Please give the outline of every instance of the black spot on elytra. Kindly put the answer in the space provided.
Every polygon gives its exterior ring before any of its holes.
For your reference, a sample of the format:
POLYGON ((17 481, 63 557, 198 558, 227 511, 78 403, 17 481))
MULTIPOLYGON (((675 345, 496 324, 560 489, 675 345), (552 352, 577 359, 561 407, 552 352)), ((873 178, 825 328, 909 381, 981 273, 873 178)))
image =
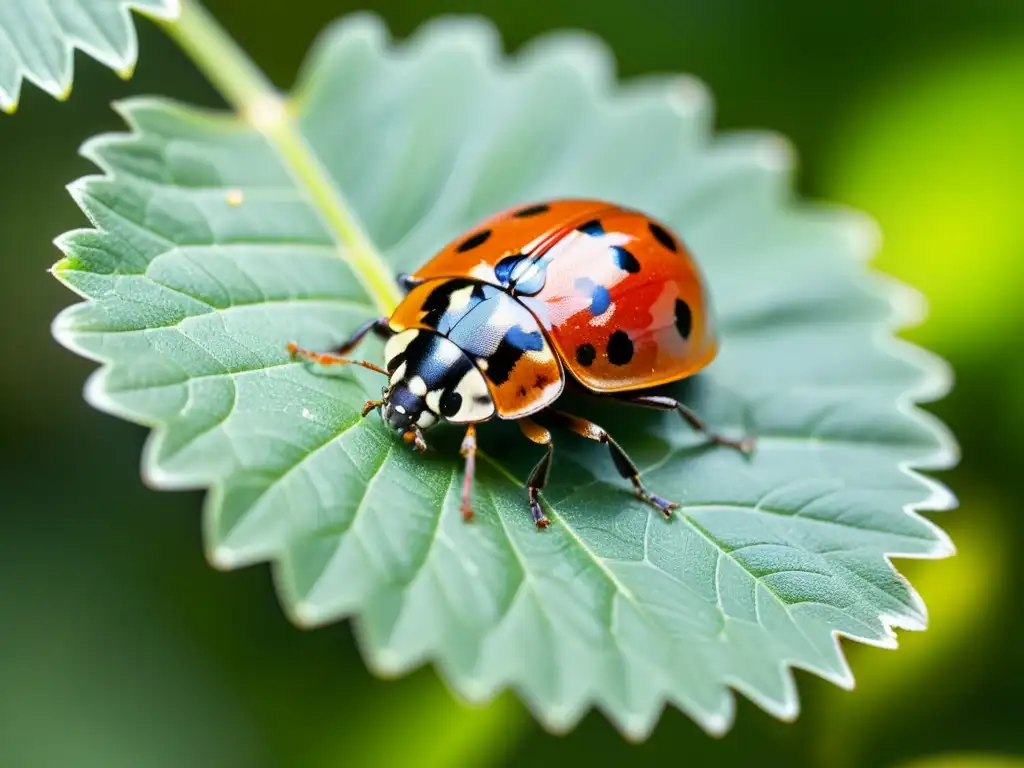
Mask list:
POLYGON ((541 351, 544 347, 544 340, 540 331, 525 331, 518 325, 510 328, 500 342, 496 350, 488 358, 488 364, 486 372, 486 377, 499 386, 509 380, 510 373, 522 356, 528 351, 541 351))
POLYGON ((440 414, 446 418, 450 418, 456 415, 461 407, 462 403, 462 396, 457 392, 453 390, 445 390, 442 395, 439 402, 440 414))
POLYGON ((527 207, 515 212, 513 215, 520 218, 530 217, 544 213, 550 210, 550 206, 546 204, 539 204, 527 207))
POLYGON ((604 313, 609 308, 611 301, 608 289, 600 285, 594 285, 591 294, 591 301, 590 310, 593 315, 598 316, 604 313))
POLYGON ((595 219, 577 226, 577 230, 591 236, 599 236, 604 234, 605 230, 599 220, 595 219))
POLYGON ((640 271, 640 264, 636 258, 628 251, 624 248, 620 246, 613 246, 616 255, 615 259, 618 266, 625 271, 634 274, 640 271))
POLYGON ((518 393, 520 396, 525 398, 527 395, 527 390, 524 386, 520 386, 518 390, 518 393))
POLYGON ((481 245, 488 240, 491 234, 491 230, 487 229, 479 232, 471 236, 465 240, 456 247, 456 252, 465 252, 475 248, 481 245))
POLYGON ((596 351, 592 344, 585 343, 578 346, 576 349, 575 355, 577 362, 585 367, 589 367, 592 364, 596 357, 596 351))
POLYGON ((617 366, 621 366, 629 363, 633 356, 634 350, 633 344, 626 332, 621 330, 616 330, 611 335, 607 347, 607 354, 609 362, 617 366))
POLYGON ((677 299, 675 303, 675 325, 680 335, 684 340, 689 338, 692 330, 692 312, 688 304, 683 299, 677 299))
POLYGON ((651 220, 648 224, 650 231, 657 241, 666 248, 674 252, 678 252, 678 247, 674 239, 665 229, 651 220))

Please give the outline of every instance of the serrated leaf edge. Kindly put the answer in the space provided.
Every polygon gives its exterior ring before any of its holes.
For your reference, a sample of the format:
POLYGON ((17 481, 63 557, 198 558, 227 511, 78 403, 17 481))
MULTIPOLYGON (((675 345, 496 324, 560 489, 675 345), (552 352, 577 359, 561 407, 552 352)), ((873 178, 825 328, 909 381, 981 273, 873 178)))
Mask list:
POLYGON ((79 50, 116 72, 123 79, 127 80, 133 75, 138 58, 138 34, 131 16, 133 12, 156 19, 173 22, 181 13, 181 0, 161 0, 164 8, 141 8, 135 0, 123 0, 119 12, 127 22, 128 32, 127 46, 123 56, 117 56, 115 52, 99 50, 88 42, 74 36, 64 37, 62 43, 67 63, 63 70, 54 78, 43 76, 35 72, 27 71, 23 66, 18 69, 13 92, 9 93, 0 87, 0 111, 13 115, 18 109, 23 83, 29 81, 59 101, 64 101, 69 98, 74 82, 74 51, 79 50))

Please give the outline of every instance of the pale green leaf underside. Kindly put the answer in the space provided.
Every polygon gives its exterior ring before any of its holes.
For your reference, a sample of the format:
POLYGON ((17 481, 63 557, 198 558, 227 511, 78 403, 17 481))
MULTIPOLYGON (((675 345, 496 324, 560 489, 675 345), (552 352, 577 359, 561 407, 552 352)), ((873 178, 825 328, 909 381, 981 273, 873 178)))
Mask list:
POLYGON ((558 34, 507 60, 489 26, 449 19, 394 47, 376 21, 360 15, 331 30, 318 47, 296 98, 303 132, 395 270, 411 269, 481 217, 511 204, 566 195, 600 196, 645 209, 677 226, 706 268, 724 339, 721 357, 692 386, 675 388, 714 423, 735 433, 752 426, 760 436, 759 453, 749 462, 729 450, 707 450, 675 417, 596 411, 641 464, 648 485, 685 506, 671 523, 634 499, 602 448, 560 433, 546 509, 554 524, 542 533, 532 527, 521 482, 540 454, 508 425, 485 425, 473 524, 464 524, 458 512, 458 434, 430 435, 438 450, 423 458, 397 443, 375 417, 362 421, 358 408, 382 383, 363 371, 327 377, 287 360, 286 341, 327 349, 373 311, 316 214, 262 137, 237 120, 147 99, 120 105, 134 132, 93 140, 85 150, 108 174, 78 182, 73 191, 97 229, 63 237, 58 276, 90 300, 65 311, 55 325, 58 339, 104 365, 88 389, 96 406, 157 429, 144 458, 147 477, 162 488, 213 486, 205 514, 211 559, 226 567, 272 558, 286 605, 300 622, 317 623, 354 615, 370 665, 391 674, 434 659, 457 691, 477 701, 514 685, 549 728, 568 728, 594 704, 630 735, 647 734, 668 700, 712 732, 732 722, 732 685, 778 716, 793 716, 798 704, 788 664, 804 667, 843 685, 853 684, 834 635, 892 646, 891 627, 922 628, 925 608, 886 556, 936 557, 952 551, 946 536, 910 510, 951 506, 950 494, 911 470, 949 465, 955 449, 942 427, 913 408, 912 399, 941 395, 948 379, 940 363, 890 338, 897 292, 867 276, 861 262, 871 229, 850 214, 796 207, 788 198, 788 156, 781 141, 761 134, 709 140, 710 107, 701 87, 689 79, 667 78, 616 86, 608 55, 592 38, 558 34))
POLYGON ((10 112, 16 108, 23 80, 27 79, 55 97, 63 100, 70 92, 73 76, 73 49, 79 49, 126 77, 133 71, 137 55, 137 40, 129 9, 135 9, 165 18, 174 18, 178 12, 178 0, 0 0, 0 109, 10 112))

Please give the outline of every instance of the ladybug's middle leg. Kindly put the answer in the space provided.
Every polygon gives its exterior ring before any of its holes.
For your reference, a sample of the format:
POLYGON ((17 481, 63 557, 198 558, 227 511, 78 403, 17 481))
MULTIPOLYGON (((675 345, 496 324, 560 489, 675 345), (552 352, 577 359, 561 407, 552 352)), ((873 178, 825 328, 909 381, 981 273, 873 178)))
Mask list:
POLYGON ((560 411, 546 410, 545 414, 550 414, 553 418, 578 435, 607 445, 614 463, 621 476, 631 482, 638 497, 661 511, 667 518, 671 518, 671 511, 680 506, 650 492, 640 480, 638 468, 618 443, 600 426, 587 420, 560 411))
POLYGON ((537 496, 546 484, 553 455, 553 445, 550 431, 530 418, 521 418, 517 422, 525 436, 535 443, 546 446, 547 452, 535 467, 528 478, 527 485, 529 503, 534 522, 537 528, 543 528, 548 526, 550 522, 540 507, 537 496))

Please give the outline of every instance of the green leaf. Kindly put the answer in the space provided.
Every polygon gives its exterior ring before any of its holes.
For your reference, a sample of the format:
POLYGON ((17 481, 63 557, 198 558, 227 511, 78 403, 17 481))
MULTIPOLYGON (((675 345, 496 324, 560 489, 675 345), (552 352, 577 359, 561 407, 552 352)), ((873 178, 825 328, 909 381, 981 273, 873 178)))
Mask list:
MULTIPOLYGON (((706 446, 675 417, 585 406, 635 456, 650 487, 684 505, 669 523, 633 497, 602 447, 559 432, 553 476, 543 502, 554 525, 540 533, 532 526, 522 482, 540 453, 509 424, 485 424, 472 524, 459 516, 459 433, 442 428, 430 435, 435 451, 422 457, 399 444, 376 418, 360 419, 359 409, 381 382, 364 370, 329 376, 288 360, 286 341, 327 349, 375 312, 307 194, 261 135, 240 120, 150 99, 120 105, 133 132, 91 140, 84 152, 106 172, 71 187, 96 228, 65 235, 56 275, 88 300, 62 313, 54 327, 59 341, 104 365, 86 389, 94 406, 155 429, 143 458, 146 479, 160 489, 211 487, 204 517, 210 558, 222 568, 273 560, 284 604, 306 626, 354 616, 367 661, 379 674, 399 674, 432 659, 461 696, 478 702, 514 686, 547 728, 567 730, 595 704, 625 733, 639 739, 653 728, 666 701, 681 708, 712 733, 727 730, 734 713, 733 687, 781 718, 795 717, 798 705, 790 667, 799 665, 846 687, 853 683, 836 635, 894 647, 894 627, 921 629, 926 609, 888 557, 940 557, 953 551, 947 536, 913 510, 950 508, 950 492, 914 471, 951 465, 956 449, 945 429, 913 404, 945 393, 950 377, 941 362, 891 336, 915 305, 908 292, 867 273, 861 260, 874 246, 872 226, 852 213, 794 203, 788 192, 791 158, 783 140, 758 133, 710 139, 710 99, 693 79, 660 76, 616 86, 610 56, 593 37, 551 35, 506 58, 492 28, 475 20, 443 19, 396 46, 374 18, 358 15, 330 30, 316 49, 292 104, 304 136, 395 271, 411 269, 480 218, 504 206, 563 195, 596 196, 639 207, 677 226, 705 267, 718 310, 724 348, 707 373, 673 388, 717 426, 737 434, 755 428, 761 441, 754 459, 706 446)), ((380 346, 369 342, 360 354, 379 360, 380 346)))
POLYGON ((174 18, 178 12, 178 0, 4 0, 0 5, 0 109, 13 113, 17 106, 23 79, 27 79, 58 99, 66 99, 73 83, 73 49, 79 49, 116 71, 125 79, 131 75, 137 59, 137 41, 129 10, 134 9, 163 18, 174 18))

